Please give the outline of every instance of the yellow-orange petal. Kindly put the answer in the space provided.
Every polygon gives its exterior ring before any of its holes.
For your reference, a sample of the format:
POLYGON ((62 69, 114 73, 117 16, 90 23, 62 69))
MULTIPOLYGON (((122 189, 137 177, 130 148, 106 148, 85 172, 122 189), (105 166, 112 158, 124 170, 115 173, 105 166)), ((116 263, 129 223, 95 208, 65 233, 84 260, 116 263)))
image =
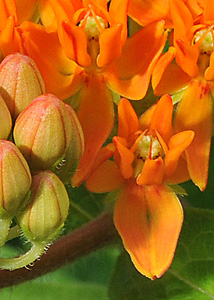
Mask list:
POLYGON ((164 94, 161 98, 157 103, 156 107, 154 111, 151 120, 150 127, 151 131, 156 129, 166 143, 169 139, 171 135, 172 131, 172 124, 173 106, 172 99, 169 94, 164 94))
POLYGON ((141 173, 137 178, 136 181, 138 185, 158 185, 162 183, 163 182, 164 172, 164 165, 163 161, 161 157, 158 158, 154 160, 148 159, 146 159, 146 160, 141 173))
POLYGON ((133 169, 132 164, 134 160, 135 156, 131 150, 130 150, 121 143, 119 138, 118 137, 114 137, 113 140, 115 146, 118 152, 120 158, 119 163, 119 165, 120 171, 123 177, 127 179, 131 177, 133 173, 133 169))
POLYGON ((132 134, 139 129, 139 123, 138 118, 134 109, 128 100, 124 98, 122 98, 119 103, 118 106, 118 136, 123 137, 126 139, 128 139, 131 134, 132 134))
POLYGON ((214 19, 214 2, 212 1, 208 1, 210 0, 206 1, 205 0, 205 5, 203 13, 203 16, 204 22, 211 21, 213 21, 214 19))
POLYGON ((123 48, 121 56, 105 70, 105 76, 107 83, 110 88, 118 93, 123 96, 132 99, 140 99, 144 97, 147 91, 150 81, 151 74, 153 70, 154 66, 162 51, 166 41, 166 32, 164 35, 164 21, 159 21, 161 22, 152 23, 138 31, 135 35, 129 38, 123 48))
POLYGON ((124 176, 123 178, 120 172, 120 171, 117 166, 113 161, 107 160, 87 178, 85 184, 88 190, 95 193, 103 193, 113 191, 118 189, 122 186, 125 181, 124 176))
POLYGON ((115 225, 123 241, 124 246, 128 253, 130 254, 132 261, 139 272, 148 277, 154 279, 157 277, 161 277, 171 264, 174 254, 182 224, 183 218, 183 211, 178 199, 174 193, 170 189, 163 185, 153 186, 138 186, 133 183, 126 186, 119 195, 115 206, 114 219, 115 225))
POLYGON ((120 57, 122 49, 121 36, 122 28, 122 24, 118 24, 116 25, 108 28, 102 31, 99 36, 100 53, 97 58, 97 65, 101 68, 109 64, 116 59, 120 57))
POLYGON ((114 118, 113 104, 111 92, 109 90, 106 86, 103 80, 102 76, 96 75, 98 76, 92 75, 86 78, 85 84, 80 92, 80 106, 78 112, 78 117, 80 122, 82 126, 83 131, 85 140, 85 150, 79 164, 78 169, 72 180, 73 186, 79 186, 85 179, 92 169, 95 160, 102 146, 106 140, 110 133, 113 125, 113 116, 114 118))
POLYGON ((169 150, 166 154, 164 159, 165 169, 165 173, 167 176, 171 176, 175 171, 176 170, 179 158, 181 155, 191 143, 195 135, 193 131, 189 130, 187 130, 178 133, 171 137, 168 144, 169 148, 169 150))
POLYGON ((175 120, 175 128, 177 132, 185 130, 193 130, 195 133, 195 137, 191 144, 186 150, 186 154, 189 172, 192 180, 201 190, 204 190, 206 187, 208 176, 209 158, 210 152, 210 148, 213 124, 213 108, 212 99, 208 83, 199 79, 195 80, 192 80, 186 90, 176 113, 175 120))

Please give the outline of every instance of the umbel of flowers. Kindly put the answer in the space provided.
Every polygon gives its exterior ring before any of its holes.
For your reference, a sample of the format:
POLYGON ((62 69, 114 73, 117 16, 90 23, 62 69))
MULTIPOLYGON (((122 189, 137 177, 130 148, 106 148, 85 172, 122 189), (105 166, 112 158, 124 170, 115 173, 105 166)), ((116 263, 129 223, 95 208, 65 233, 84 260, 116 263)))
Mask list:
POLYGON ((183 211, 176 193, 178 184, 190 179, 202 190, 206 188, 212 130, 213 108, 213 66, 214 62, 213 45, 214 3, 209 0, 193 1, 172 0, 154 1, 134 0, 40 0, 6 1, 0 0, 0 42, 1 58, 6 57, 0 66, 0 113, 4 122, 0 129, 1 195, 0 223, 1 227, 0 247, 10 238, 12 220, 32 243, 30 251, 17 258, 0 259, 0 268, 14 269, 28 264, 38 257, 57 235, 65 222, 68 212, 68 197, 63 184, 70 182, 77 187, 85 180, 88 190, 95 192, 108 192, 118 190, 114 212, 114 221, 124 245, 137 269, 151 279, 161 276, 171 264, 183 221, 183 211), (138 116, 127 99, 140 100, 147 94, 151 77, 155 95, 162 96, 158 102, 147 110, 143 109, 138 116), (111 143, 103 147, 114 126, 114 102, 118 105, 118 131, 111 143), (132 20, 133 28, 127 28, 128 15, 132 20), (77 117, 71 105, 65 104, 63 100, 77 108, 77 117))
POLYGON ((34 62, 28 57, 17 53, 9 56, 3 60, 0 66, 1 95, 1 115, 4 121, 0 138, 0 187, 0 247, 4 245, 10 235, 10 231, 15 229, 11 225, 13 220, 17 232, 22 233, 31 242, 32 246, 28 252, 16 258, 0 258, 0 268, 9 269, 16 269, 27 265, 32 262, 42 254, 50 243, 55 239, 63 226, 68 214, 69 206, 69 199, 63 181, 71 180, 83 151, 84 143, 81 127, 73 109, 55 96, 51 94, 45 94, 44 82, 34 62), (64 168, 62 173, 58 167, 63 159, 64 168), (59 172, 58 176, 54 172, 59 172), (62 176, 62 180, 58 177, 62 176))

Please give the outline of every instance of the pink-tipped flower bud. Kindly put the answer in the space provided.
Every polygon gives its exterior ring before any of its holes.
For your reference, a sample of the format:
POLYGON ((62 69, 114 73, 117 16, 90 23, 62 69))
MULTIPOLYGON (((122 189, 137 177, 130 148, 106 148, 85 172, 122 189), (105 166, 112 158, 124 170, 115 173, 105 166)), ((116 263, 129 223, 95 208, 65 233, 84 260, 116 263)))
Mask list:
POLYGON ((17 216, 17 220, 24 233, 29 240, 33 242, 42 242, 47 243, 52 241, 57 235, 59 231, 63 226, 68 214, 69 206, 69 200, 68 195, 63 183, 61 181, 53 172, 49 171, 40 171, 35 173, 32 177, 31 196, 28 204, 22 212, 17 216))
POLYGON ((0 93, 2 94, 3 98, 9 109, 13 119, 17 117, 20 112, 34 99, 45 92, 45 88, 43 79, 36 65, 32 59, 27 56, 18 53, 7 56, 1 63, 0 66, 0 93))
POLYGON ((0 139, 7 139, 11 131, 12 125, 12 120, 11 115, 6 104, 5 103, 0 93, 0 117, 1 121, 0 132, 0 139))
POLYGON ((60 178, 64 183, 68 183, 72 180, 71 179, 75 173, 76 170, 80 159, 83 153, 84 149, 84 137, 81 125, 76 114, 74 110, 70 105, 66 105, 68 111, 70 116, 72 127, 72 138, 68 149, 65 154, 63 158, 59 163, 59 164, 55 166, 54 171, 60 178))
POLYGON ((48 169, 60 159, 68 149, 71 141, 72 133, 72 128, 69 114, 65 104, 55 96, 51 94, 46 94, 40 96, 30 103, 27 107, 19 116, 16 121, 14 129, 14 137, 15 143, 25 157, 32 169, 41 170, 48 169))
POLYGON ((22 206, 24 202, 26 196, 30 188, 31 184, 31 174, 27 163, 23 156, 19 150, 12 142, 5 140, 0 140, 0 194, 0 218, 6 218, 10 216, 14 216, 22 206))

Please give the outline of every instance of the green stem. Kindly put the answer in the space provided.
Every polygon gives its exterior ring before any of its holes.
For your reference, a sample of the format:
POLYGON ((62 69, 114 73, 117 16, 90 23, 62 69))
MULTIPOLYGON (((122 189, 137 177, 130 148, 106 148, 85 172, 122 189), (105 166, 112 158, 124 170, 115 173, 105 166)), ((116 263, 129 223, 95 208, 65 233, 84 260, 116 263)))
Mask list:
POLYGON ((14 226, 11 228, 10 228, 7 238, 6 242, 7 241, 8 241, 18 237, 21 235, 21 230, 19 226, 17 225, 15 226, 14 226))
POLYGON ((0 258, 0 269, 13 270, 25 267, 33 262, 40 257, 45 250, 46 245, 39 243, 34 243, 29 251, 18 257, 10 258, 0 258))
POLYGON ((2 219, 0 219, 0 248, 4 245, 7 239, 7 238, 9 231, 12 218, 8 217, 10 218, 2 219))

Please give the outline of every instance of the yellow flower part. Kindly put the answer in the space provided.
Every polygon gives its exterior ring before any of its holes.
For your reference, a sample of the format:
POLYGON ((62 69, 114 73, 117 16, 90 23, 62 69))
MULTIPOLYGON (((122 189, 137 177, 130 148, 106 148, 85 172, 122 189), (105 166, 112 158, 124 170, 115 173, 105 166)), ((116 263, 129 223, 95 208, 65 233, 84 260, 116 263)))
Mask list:
POLYGON ((135 266, 139 272, 152 279, 162 276, 170 265, 173 258, 179 234, 182 226, 183 214, 182 208, 176 194, 166 185, 183 182, 189 179, 185 156, 181 156, 190 145, 194 137, 194 131, 184 131, 173 135, 172 119, 173 109, 172 98, 168 95, 164 95, 157 104, 144 113, 139 120, 129 101, 124 98, 118 104, 118 120, 119 124, 118 135, 113 138, 113 142, 101 151, 91 176, 86 181, 86 187, 93 192, 105 192, 120 189, 115 205, 114 218, 115 225, 123 241, 124 246, 130 255, 135 266), (114 161, 107 159, 113 154, 114 161))

